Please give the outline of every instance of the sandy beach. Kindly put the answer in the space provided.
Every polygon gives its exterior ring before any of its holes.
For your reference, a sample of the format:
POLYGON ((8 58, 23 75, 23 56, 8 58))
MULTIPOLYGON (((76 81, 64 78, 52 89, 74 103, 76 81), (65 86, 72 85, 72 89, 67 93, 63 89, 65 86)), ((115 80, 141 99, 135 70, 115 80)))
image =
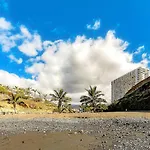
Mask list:
POLYGON ((119 112, 114 113, 84 114, 32 114, 24 115, 26 114, 6 115, 0 115, 0 150, 63 150, 109 150, 121 150, 125 149, 134 150, 146 150, 150 149, 149 140, 150 142, 150 131, 149 133, 150 124, 149 113, 134 112, 124 113, 125 114, 119 112))
POLYGON ((94 137, 93 137, 87 135, 76 134, 70 134, 66 132, 48 133, 44 134, 44 133, 33 132, 29 132, 25 134, 19 134, 11 136, 5 136, 0 138, 0 149, 3 150, 85 150, 89 149, 90 146, 88 145, 91 143, 95 140, 94 137))

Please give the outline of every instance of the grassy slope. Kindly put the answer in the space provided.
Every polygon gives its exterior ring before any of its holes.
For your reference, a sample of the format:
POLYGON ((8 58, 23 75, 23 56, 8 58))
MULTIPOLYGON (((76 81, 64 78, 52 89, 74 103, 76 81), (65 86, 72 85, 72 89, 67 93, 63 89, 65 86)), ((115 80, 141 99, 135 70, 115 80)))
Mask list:
MULTIPOLYGON (((48 113, 53 112, 53 111, 56 107, 55 105, 49 102, 36 102, 31 99, 32 100, 27 100, 21 99, 18 101, 23 101, 28 107, 29 108, 25 108, 21 106, 17 105, 17 112, 24 113, 22 112, 27 113, 46 113, 44 112, 48 113), (36 106, 36 109, 32 109, 28 106, 32 105, 36 106)), ((8 104, 6 101, 2 101, 2 99, 4 99, 8 98, 8 96, 3 94, 0 94, 0 112, 14 112, 13 107, 13 105, 12 104, 8 104)))

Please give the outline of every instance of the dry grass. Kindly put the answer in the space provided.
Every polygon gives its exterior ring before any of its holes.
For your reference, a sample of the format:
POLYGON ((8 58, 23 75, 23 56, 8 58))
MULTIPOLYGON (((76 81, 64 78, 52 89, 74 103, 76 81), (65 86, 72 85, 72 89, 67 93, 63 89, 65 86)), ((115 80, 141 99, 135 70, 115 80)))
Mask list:
POLYGON ((68 114, 70 113, 62 114, 64 113, 60 114, 56 113, 48 114, 44 113, 46 114, 37 114, 31 113, 33 114, 23 114, 7 115, 0 115, 0 118, 20 118, 24 119, 37 118, 46 118, 44 117, 49 118, 125 118, 123 117, 128 118, 150 118, 150 112, 104 112, 102 113, 72 113, 68 114))
MULTIPOLYGON (((17 105, 17 112, 20 113, 27 113, 25 114, 30 113, 49 113, 53 112, 53 111, 56 107, 52 104, 51 103, 37 102, 30 100, 20 100, 22 101, 26 102, 25 103, 28 107, 29 108, 25 108, 21 106, 17 105), (32 109, 29 107, 31 104, 37 107, 35 108, 37 109, 32 109)), ((0 101, 0 112, 7 112, 5 113, 10 112, 14 112, 13 106, 12 104, 8 104, 6 101, 0 101)))

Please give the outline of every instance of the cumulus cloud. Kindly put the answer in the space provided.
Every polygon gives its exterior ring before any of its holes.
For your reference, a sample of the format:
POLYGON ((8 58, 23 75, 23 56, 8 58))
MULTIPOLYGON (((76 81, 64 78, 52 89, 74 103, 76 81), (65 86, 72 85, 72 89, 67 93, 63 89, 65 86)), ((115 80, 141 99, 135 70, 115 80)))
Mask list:
POLYGON ((143 46, 139 46, 135 52, 133 53, 136 55, 141 53, 145 48, 144 44, 143 46))
POLYGON ((22 78, 16 75, 17 74, 10 73, 6 71, 2 70, 0 70, 0 83, 4 85, 13 86, 11 87, 16 86, 18 86, 23 88, 32 87, 36 88, 37 86, 37 85, 36 81, 29 79, 22 78))
POLYGON ((10 49, 16 46, 16 43, 13 36, 10 35, 10 33, 6 32, 2 33, 0 33, 0 44, 2 48, 3 53, 4 52, 6 52, 10 51, 10 49))
POLYGON ((18 28, 20 28, 20 32, 15 34, 12 31, 12 29, 14 29, 10 22, 6 21, 6 19, 4 18, 0 18, 0 43, 3 52, 7 52, 11 50, 12 48, 16 47, 20 50, 19 51, 28 56, 35 56, 39 53, 38 52, 42 50, 42 43, 40 35, 36 32, 35 31, 32 35, 29 31, 24 25, 22 25, 18 28), (18 44, 18 40, 19 42, 21 44, 18 44))
POLYGON ((92 30, 98 30, 100 27, 100 20, 96 20, 94 24, 93 25, 89 24, 87 24, 87 29, 92 30))
POLYGON ((2 17, 0 19, 0 30, 11 30, 13 28, 10 22, 6 21, 6 19, 2 17))
POLYGON ((29 31, 25 26, 21 25, 20 28, 21 32, 23 35, 25 37, 29 39, 33 38, 32 37, 31 33, 29 31))
POLYGON ((28 56, 36 56, 38 53, 38 51, 42 51, 42 44, 41 37, 37 34, 34 35, 32 40, 26 39, 24 41, 22 45, 18 46, 18 49, 23 53, 28 56))
POLYGON ((6 19, 2 17, 0 19, 0 44, 2 48, 3 51, 6 52, 7 52, 16 45, 14 39, 15 39, 15 35, 14 38, 11 34, 11 30, 13 29, 13 27, 10 22, 6 21, 6 19))
POLYGON ((150 58, 149 58, 147 53, 143 53, 142 56, 141 64, 142 64, 147 67, 148 67, 148 65, 150 62, 150 58))
POLYGON ((89 39, 84 36, 77 36, 75 42, 70 42, 70 40, 66 41, 61 41, 48 45, 41 57, 42 62, 38 63, 35 63, 31 66, 26 68, 26 72, 36 76, 36 79, 39 84, 44 89, 43 91, 47 92, 51 89, 59 88, 63 88, 67 91, 72 95, 76 95, 77 98, 76 101, 79 101, 80 93, 84 92, 84 89, 91 85, 97 85, 102 92, 104 92, 106 98, 110 101, 110 82, 116 78, 132 70, 143 64, 141 63, 133 63, 132 58, 133 60, 133 55, 125 51, 128 46, 128 42, 122 40, 116 37, 114 31, 108 31, 105 38, 99 37, 96 39, 89 39))
POLYGON ((23 62, 22 58, 17 59, 14 55, 10 54, 12 55, 7 56, 11 59, 9 60, 16 62, 17 64, 21 64, 23 62))
POLYGON ((143 53, 142 56, 143 60, 144 59, 147 57, 147 53, 143 53))
MULTIPOLYGON (((14 46, 18 47, 18 50, 29 57, 28 64, 26 64, 25 71, 32 76, 32 79, 21 78, 17 75, 0 70, 0 83, 4 84, 21 86, 32 87, 37 89, 45 93, 50 93, 53 89, 62 88, 68 92, 72 96, 74 103, 79 101, 79 97, 85 92, 85 88, 87 88, 91 85, 96 85, 105 95, 105 97, 109 102, 110 98, 110 82, 115 79, 124 74, 140 66, 147 66, 150 60, 143 53, 143 57, 141 61, 137 63, 133 63, 134 54, 127 52, 128 42, 116 37, 115 32, 111 30, 107 32, 105 37, 100 36, 94 39, 83 36, 78 35, 74 41, 70 40, 42 41, 41 37, 34 31, 32 35, 29 31, 25 26, 20 26, 20 33, 13 35, 9 33, 5 34, 2 41, 0 45, 4 47, 9 47, 7 49, 14 46), (23 43, 19 46, 16 41, 19 39, 22 39, 23 43), (6 43, 7 39, 11 39, 10 44, 6 43), (42 54, 38 52, 43 50, 42 54), (2 80, 7 76, 6 80, 2 80)), ((137 49, 137 51, 141 51, 144 47, 142 46, 137 49)))

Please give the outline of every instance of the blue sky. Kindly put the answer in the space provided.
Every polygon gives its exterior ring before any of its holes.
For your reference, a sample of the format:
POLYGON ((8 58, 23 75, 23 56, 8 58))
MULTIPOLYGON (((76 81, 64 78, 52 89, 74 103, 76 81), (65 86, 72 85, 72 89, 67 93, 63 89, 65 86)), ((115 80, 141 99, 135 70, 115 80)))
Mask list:
POLYGON ((107 94, 108 88, 110 91, 110 81, 123 74, 141 65, 148 67, 149 65, 149 53, 150 43, 149 39, 150 31, 150 8, 149 10, 150 0, 128 0, 124 1, 116 0, 77 0, 73 1, 67 0, 31 0, 0 0, 0 40, 6 42, 0 42, 0 81, 4 84, 23 86, 32 86, 40 90, 50 92, 46 89, 63 88, 75 97, 84 91, 84 87, 86 88, 89 84, 100 86, 109 100, 110 92, 107 94), (8 79, 6 83, 3 78, 7 74, 8 79), (13 37, 13 45, 10 40, 10 36, 13 37), (6 31, 3 27, 9 24, 6 31), (21 36, 14 40, 15 35, 21 36), (87 77, 82 77, 85 73, 87 77), (54 44, 46 44, 50 42, 54 44), (8 47, 7 50, 3 47, 8 47), (89 70, 85 69, 86 66, 89 70))

